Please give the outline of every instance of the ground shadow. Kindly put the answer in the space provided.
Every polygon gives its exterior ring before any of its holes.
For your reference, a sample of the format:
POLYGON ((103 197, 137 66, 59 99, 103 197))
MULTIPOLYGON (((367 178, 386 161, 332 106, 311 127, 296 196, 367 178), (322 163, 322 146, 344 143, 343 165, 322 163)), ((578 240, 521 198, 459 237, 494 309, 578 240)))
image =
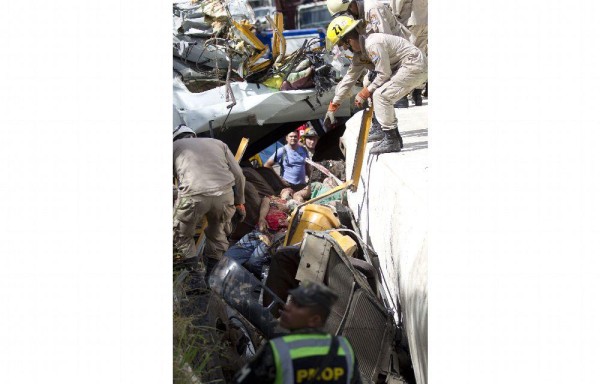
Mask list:
POLYGON ((412 137, 423 137, 428 136, 428 129, 426 128, 422 129, 413 130, 409 131, 405 131, 401 132, 401 134, 403 138, 412 137))

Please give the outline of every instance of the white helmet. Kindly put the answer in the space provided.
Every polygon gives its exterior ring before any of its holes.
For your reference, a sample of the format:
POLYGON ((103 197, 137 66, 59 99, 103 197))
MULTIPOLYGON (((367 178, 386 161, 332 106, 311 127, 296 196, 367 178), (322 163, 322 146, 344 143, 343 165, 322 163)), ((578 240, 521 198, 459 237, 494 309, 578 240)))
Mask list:
POLYGON ((346 12, 348 9, 352 0, 327 0, 327 7, 329 11, 332 16, 341 12, 346 12))
POLYGON ((195 136, 196 136, 195 132, 184 124, 181 124, 179 125, 173 129, 173 140, 176 140, 177 137, 185 133, 191 133, 195 136))

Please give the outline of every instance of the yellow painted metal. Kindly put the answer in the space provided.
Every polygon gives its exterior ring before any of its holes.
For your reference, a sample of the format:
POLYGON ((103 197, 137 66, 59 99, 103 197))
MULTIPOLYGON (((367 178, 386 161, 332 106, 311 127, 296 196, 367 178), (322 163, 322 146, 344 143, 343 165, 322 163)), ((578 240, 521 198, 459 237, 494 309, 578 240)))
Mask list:
POLYGON ((372 118, 373 112, 373 108, 371 107, 364 110, 363 113, 361 123, 360 130, 357 142, 357 147, 355 152, 355 156, 352 171, 352 185, 350 188, 354 193, 357 189, 360 178, 361 171, 368 138, 368 134, 370 129, 372 118))
POLYGON ((248 145, 249 139, 245 137, 243 137, 239 145, 236 153, 235 156, 236 161, 239 163, 246 150, 248 145))
POLYGON ((264 50, 266 47, 251 30, 253 26, 246 24, 240 23, 232 19, 230 20, 240 33, 241 32, 240 36, 245 42, 251 45, 258 50, 264 50))
POLYGON ((255 155, 249 158, 248 160, 252 162, 254 162, 255 161, 258 165, 260 167, 264 166, 261 158, 259 154, 255 154, 255 155))
POLYGON ((247 61, 244 67, 249 68, 259 59, 267 52, 268 47, 264 45, 252 31, 253 26, 245 23, 241 23, 231 19, 231 21, 236 28, 239 33, 238 34, 245 42, 253 47, 258 52, 247 59, 247 61))
POLYGON ((272 64, 272 60, 267 60, 260 63, 250 66, 248 70, 249 70, 249 73, 253 73, 261 71, 271 66, 272 64))
POLYGON ((351 237, 347 235, 343 235, 337 231, 331 231, 329 233, 343 250, 345 254, 349 257, 353 257, 353 256, 357 249, 357 244, 351 237))
POLYGON ((297 208, 292 214, 289 223, 294 224, 297 214, 301 215, 297 224, 294 228, 289 227, 284 242, 286 246, 300 243, 303 238, 305 230, 315 230, 319 231, 336 228, 340 228, 341 224, 339 220, 333 212, 333 209, 327 206, 316 204, 302 205, 302 209, 297 208))
POLYGON ((275 12, 275 20, 271 20, 267 14, 267 19, 268 19, 273 31, 272 44, 272 55, 277 65, 281 62, 286 52, 286 43, 285 39, 283 35, 283 14, 280 12, 275 12))
POLYGON ((283 78, 282 75, 277 74, 268 78, 261 83, 267 87, 279 90, 283 82, 283 78))

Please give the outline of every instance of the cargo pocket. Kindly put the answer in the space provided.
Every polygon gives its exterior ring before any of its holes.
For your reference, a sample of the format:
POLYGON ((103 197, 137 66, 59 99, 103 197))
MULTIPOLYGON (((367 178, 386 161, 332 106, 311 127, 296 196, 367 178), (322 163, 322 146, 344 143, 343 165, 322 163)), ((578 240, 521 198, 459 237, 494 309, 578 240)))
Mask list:
POLYGON ((225 204, 223 209, 221 213, 221 221, 224 225, 224 229, 226 236, 230 236, 234 229, 232 221, 234 215, 236 210, 235 209, 235 205, 231 204, 225 204))
POLYGON ((177 204, 176 208, 174 212, 173 223, 173 230, 180 236, 184 236, 189 235, 190 228, 188 227, 192 227, 191 231, 193 235, 195 224, 194 218, 195 216, 195 205, 192 199, 188 198, 181 198, 177 204))

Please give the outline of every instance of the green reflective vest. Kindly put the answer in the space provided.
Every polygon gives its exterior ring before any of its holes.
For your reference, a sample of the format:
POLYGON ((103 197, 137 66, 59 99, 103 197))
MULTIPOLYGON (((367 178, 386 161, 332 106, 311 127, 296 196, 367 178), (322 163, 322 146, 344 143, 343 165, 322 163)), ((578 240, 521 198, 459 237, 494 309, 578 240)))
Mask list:
POLYGON ((275 384, 308 383, 315 376, 314 383, 349 384, 354 374, 354 353, 347 339, 342 336, 337 336, 339 344, 337 356, 317 373, 317 371, 321 365, 324 358, 328 355, 332 336, 328 334, 292 334, 270 340, 270 343, 273 353, 276 370, 275 384))

